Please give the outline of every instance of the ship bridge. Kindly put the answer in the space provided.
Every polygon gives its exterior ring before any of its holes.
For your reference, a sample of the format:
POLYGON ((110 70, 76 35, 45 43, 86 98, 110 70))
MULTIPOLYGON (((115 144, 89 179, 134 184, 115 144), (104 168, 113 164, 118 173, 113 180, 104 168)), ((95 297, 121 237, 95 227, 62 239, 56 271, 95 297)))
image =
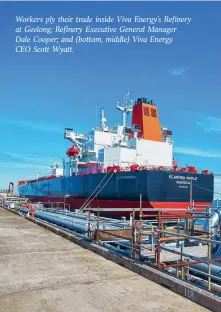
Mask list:
POLYGON ((103 107, 100 111, 100 125, 86 134, 78 134, 69 128, 65 128, 65 138, 72 142, 79 152, 69 156, 71 160, 67 163, 71 169, 67 169, 72 173, 82 172, 87 172, 87 167, 90 167, 89 172, 94 172, 102 165, 102 171, 110 166, 119 166, 123 168, 136 164, 140 166, 159 166, 172 167, 173 157, 173 142, 171 139, 172 132, 166 128, 161 127, 157 108, 153 101, 143 97, 134 102, 129 97, 129 92, 124 95, 124 104, 117 103, 116 107, 122 114, 122 124, 112 128, 108 127, 103 107), (128 126, 128 116, 132 111, 132 121, 130 126, 128 126), (96 170, 92 168, 93 163, 96 170))

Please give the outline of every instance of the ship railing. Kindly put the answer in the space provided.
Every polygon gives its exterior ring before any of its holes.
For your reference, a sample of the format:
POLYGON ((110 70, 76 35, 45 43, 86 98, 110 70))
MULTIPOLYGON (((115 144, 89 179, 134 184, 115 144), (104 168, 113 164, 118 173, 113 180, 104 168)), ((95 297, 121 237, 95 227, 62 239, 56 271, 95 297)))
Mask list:
MULTIPOLYGON (((171 172, 178 172, 176 173, 183 172, 199 174, 212 175, 213 175, 213 172, 208 170, 204 170, 198 169, 198 171, 195 167, 189 166, 183 167, 165 166, 148 165, 144 166, 140 165, 142 166, 136 165, 135 164, 128 167, 121 167, 120 171, 136 171, 153 170, 171 172), (134 165, 134 169, 133 167, 134 165)), ((114 168, 116 166, 113 166, 113 170, 114 168)))
POLYGON ((124 167, 120 169, 123 171, 132 171, 136 170, 140 171, 147 170, 158 170, 165 171, 169 171, 174 167, 169 167, 157 166, 153 166, 147 165, 149 166, 138 166, 133 168, 135 169, 133 169, 130 167, 124 167))
POLYGON ((212 205, 204 206, 206 205, 198 205, 200 204, 196 205, 194 203, 194 209, 197 210, 195 209, 200 209, 204 208, 204 210, 210 208, 212 210, 214 210, 221 209, 221 205, 214 206, 212 205))
POLYGON ((206 212, 198 216, 187 214, 184 216, 174 216, 177 220, 177 231, 172 231, 168 229, 165 229, 164 223, 165 219, 169 220, 171 216, 165 216, 159 213, 158 218, 158 229, 155 230, 156 236, 156 255, 155 259, 158 269, 169 271, 170 273, 190 282, 196 282, 196 273, 197 275, 197 286, 200 282, 201 287, 210 291, 217 293, 221 292, 217 287, 221 281, 221 277, 217 273, 221 266, 220 261, 221 259, 219 253, 213 253, 212 248, 213 244, 217 246, 216 248, 220 249, 221 241, 213 239, 213 234, 211 220, 211 207, 207 207, 206 212), (208 219, 208 229, 207 231, 199 229, 194 226, 194 220, 200 220, 208 219), (183 226, 181 225, 180 220, 183 219, 187 219, 183 226), (204 269, 206 263, 209 269, 204 269), (174 244, 167 246, 167 243, 174 244), (202 249, 202 245, 206 246, 202 249), (189 247, 192 246, 192 251, 189 247))

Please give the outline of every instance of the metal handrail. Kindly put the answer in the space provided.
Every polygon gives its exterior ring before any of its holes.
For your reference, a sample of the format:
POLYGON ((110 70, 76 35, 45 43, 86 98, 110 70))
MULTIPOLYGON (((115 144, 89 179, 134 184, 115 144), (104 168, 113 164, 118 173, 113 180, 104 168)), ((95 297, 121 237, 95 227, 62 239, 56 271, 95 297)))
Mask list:
POLYGON ((185 234, 181 234, 176 232, 172 232, 156 229, 155 231, 160 233, 167 234, 173 236, 177 236, 187 238, 194 240, 197 240, 211 243, 220 244, 221 246, 221 241, 214 240, 206 238, 204 238, 197 236, 193 236, 185 234))

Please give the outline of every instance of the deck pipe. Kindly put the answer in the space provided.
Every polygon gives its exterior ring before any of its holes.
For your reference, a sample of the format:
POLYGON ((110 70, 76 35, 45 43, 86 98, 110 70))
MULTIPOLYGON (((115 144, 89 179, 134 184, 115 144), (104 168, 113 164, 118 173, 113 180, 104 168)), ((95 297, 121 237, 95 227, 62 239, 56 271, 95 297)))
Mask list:
MULTIPOLYGON (((84 213, 85 214, 81 213, 69 212, 70 211, 65 212, 64 210, 59 210, 47 209, 46 211, 42 210, 40 211, 45 212, 56 214, 65 215, 70 217, 74 217, 80 219, 88 219, 88 214, 84 213)), ((108 218, 100 217, 100 220, 105 221, 112 223, 114 223, 119 226, 123 227, 122 222, 124 221, 108 218)), ((98 217, 92 216, 90 217, 91 221, 96 221, 98 217)))
MULTIPOLYGON (((88 218, 88 213, 68 212, 70 211, 65 212, 64 210, 54 210, 49 208, 46 212, 47 212, 64 215, 71 217, 74 217, 78 219, 83 219, 87 220, 88 218)), ((119 220, 111 218, 103 217, 103 216, 98 218, 103 222, 101 223, 105 222, 112 226, 121 228, 125 229, 125 227, 129 226, 129 222, 131 221, 125 220, 127 221, 121 220, 119 220)), ((143 223, 143 228, 148 229, 150 228, 150 221, 152 222, 153 220, 147 221, 149 220, 144 220, 143 223)), ((92 223, 93 221, 96 222, 97 220, 97 216, 95 216, 91 215, 90 218, 92 223)))
MULTIPOLYGON (((84 233, 87 231, 88 227, 86 223, 82 224, 74 222, 74 220, 68 219, 70 220, 66 220, 57 216, 51 215, 47 213, 39 211, 35 211, 35 217, 41 219, 50 223, 53 223, 59 226, 65 227, 66 228, 72 231, 75 231, 80 233, 84 233)), ((22 208, 21 211, 22 212, 27 212, 27 210, 22 208)))
MULTIPOLYGON (((53 223, 59 226, 61 226, 70 229, 71 231, 75 231, 79 233, 85 233, 88 229, 88 224, 87 219, 80 219, 77 217, 72 217, 65 215, 47 212, 44 212, 36 210, 35 213, 35 217, 41 219, 50 223, 53 223)), ((107 224, 103 223, 99 226, 100 230, 116 230, 116 226, 114 226, 107 224)), ((95 221, 90 223, 90 227, 91 231, 95 231, 97 226, 97 225, 95 221)), ((28 210, 26 208, 22 208, 21 207, 20 212, 26 214, 28 210)))
MULTIPOLYGON (((210 224, 211 232, 213 233, 211 237, 212 240, 218 240, 218 232, 219 228, 221 231, 221 209, 218 209, 213 212, 210 220, 210 224)), ((212 243, 211 245, 212 251, 211 257, 212 259, 219 258, 221 257, 221 245, 219 244, 212 243)), ((199 263, 201 264, 195 264, 189 267, 191 271, 191 267, 198 270, 203 272, 206 273, 208 272, 208 264, 204 263, 199 263)), ((221 277, 221 267, 214 264, 211 264, 211 275, 221 277)), ((207 232, 209 231, 208 223, 208 219, 207 218, 203 226, 203 230, 207 232)), ((220 233, 219 241, 221 241, 221 235, 220 233)))
MULTIPOLYGON (((88 224, 86 216, 80 215, 75 213, 71 213, 72 216, 68 215, 64 212, 60 211, 58 213, 54 211, 46 211, 36 210, 35 213, 35 217, 50 223, 54 223, 58 226, 64 227, 72 231, 75 231, 79 233, 85 233, 88 229, 88 224)), ((104 223, 100 224, 100 229, 109 230, 115 230, 116 228, 117 227, 107 223, 106 224, 104 223)), ((128 240, 125 244, 120 243, 121 247, 128 249, 130 249, 132 245, 128 240)), ((145 236, 150 237, 148 238, 144 238, 143 240, 143 244, 150 244, 151 242, 151 234, 145 236)), ((90 227, 92 231, 96 229, 97 225, 95 219, 93 222, 92 220, 90 227)), ((21 208, 20 211, 22 214, 26 214, 28 210, 25 208, 21 208)), ((117 240, 114 242, 116 243, 119 241, 117 240)), ((104 219, 108 220, 108 217, 104 219)), ((126 229, 128 228, 123 228, 126 229)), ((138 249, 138 244, 137 247, 138 249)))
MULTIPOLYGON (((79 234, 81 233, 74 232, 74 236, 75 235, 80 238, 82 238, 86 240, 90 241, 90 238, 86 237, 84 234, 79 234)), ((61 227, 63 226, 58 226, 57 224, 57 228, 69 233, 73 234, 73 231, 70 230, 66 228, 61 227)), ((43 222, 50 225, 51 225, 51 223, 46 221, 43 222)))
MULTIPOLYGON (((102 216, 103 217, 99 217, 100 221, 105 222, 116 227, 118 227, 124 229, 129 226, 130 221, 126 220, 127 221, 121 220, 119 220, 111 218, 107 218, 102 216)), ((57 211, 50 211, 50 212, 71 216, 81 219, 88 219, 88 214, 86 213, 67 212, 61 210, 57 211)), ((150 228, 150 224, 146 224, 150 221, 144 219, 143 224, 143 228, 148 229, 150 228)), ((97 216, 90 216, 91 221, 97 221, 97 216)))
MULTIPOLYGON (((88 214, 84 214, 84 215, 80 213, 69 212, 61 211, 49 211, 56 214, 58 214, 65 215, 71 217, 79 218, 80 219, 87 220, 88 218, 88 214)), ((124 224, 122 220, 118 220, 109 218, 99 217, 100 220, 108 223, 120 228, 124 228, 125 226, 129 224, 129 222, 128 222, 124 224)), ((97 221, 97 217, 93 216, 91 216, 90 219, 95 222, 97 221)))
MULTIPOLYGON (((60 227, 64 227, 72 231, 75 231, 79 233, 84 233, 87 231, 88 227, 87 223, 84 222, 83 224, 77 224, 74 222, 74 218, 69 218, 69 220, 66 219, 59 216, 51 215, 50 213, 46 212, 39 211, 35 211, 35 217, 50 223, 54 223, 55 224, 60 228, 60 227)), ((106 242, 100 242, 101 245, 115 252, 120 253, 126 256, 130 256, 130 252, 125 250, 119 249, 106 242)), ((23 213, 27 213, 27 209, 22 208, 19 210, 23 213)), ((130 243, 127 245, 123 247, 125 247, 129 249, 131 245, 130 243)), ((51 213, 54 214, 56 213, 51 213)))
MULTIPOLYGON (((67 214, 64 212, 59 211, 58 213, 54 211, 46 211, 36 210, 36 212, 40 211, 41 212, 47 214, 47 215, 56 216, 64 220, 73 220, 73 222, 84 224, 86 223, 88 227, 88 219, 87 215, 81 215, 77 213, 67 214)), ((99 219, 104 222, 102 222, 99 223, 99 227, 102 231, 102 229, 107 230, 116 230, 117 228, 126 230, 130 230, 132 228, 131 227, 124 225, 124 227, 119 224, 119 220, 117 223, 115 219, 115 223, 109 222, 108 218, 105 218, 105 220, 102 218, 99 219)), ((90 220, 90 227, 96 229, 97 225, 97 219, 93 219, 95 220, 90 220)))

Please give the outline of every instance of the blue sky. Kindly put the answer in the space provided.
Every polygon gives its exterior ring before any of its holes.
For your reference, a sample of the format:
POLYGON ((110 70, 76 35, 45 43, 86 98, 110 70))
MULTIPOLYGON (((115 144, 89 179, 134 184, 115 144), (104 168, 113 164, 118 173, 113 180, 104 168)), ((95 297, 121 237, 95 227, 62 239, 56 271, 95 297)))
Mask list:
MULTIPOLYGON (((96 124, 96 103, 104 107, 109 125, 121 120, 120 114, 115 107, 115 102, 123 99, 123 94, 129 89, 133 100, 142 95, 154 100, 158 107, 161 123, 173 131, 175 156, 181 165, 194 165, 198 168, 211 170, 221 174, 221 95, 220 91, 221 79, 220 34, 221 24, 220 15, 221 3, 213 2, 127 2, 84 3, 65 2, 47 3, 40 2, 6 3, 0 2, 0 35, 2 44, 0 51, 0 101, 1 105, 0 124, 0 188, 7 187, 9 182, 33 177, 37 168, 42 175, 48 173, 51 163, 63 158, 69 143, 63 139, 63 127, 72 127, 78 131, 87 131, 96 124), (51 53, 15 53, 14 32, 16 26, 15 15, 31 16, 66 16, 70 15, 85 16, 123 15, 128 16, 168 16, 191 17, 193 21, 188 25, 178 25, 179 30, 174 36, 174 42, 169 45, 158 44, 100 45, 76 45, 74 53, 59 55, 51 53)), ((221 192, 221 177, 216 177, 216 191, 221 192)))

